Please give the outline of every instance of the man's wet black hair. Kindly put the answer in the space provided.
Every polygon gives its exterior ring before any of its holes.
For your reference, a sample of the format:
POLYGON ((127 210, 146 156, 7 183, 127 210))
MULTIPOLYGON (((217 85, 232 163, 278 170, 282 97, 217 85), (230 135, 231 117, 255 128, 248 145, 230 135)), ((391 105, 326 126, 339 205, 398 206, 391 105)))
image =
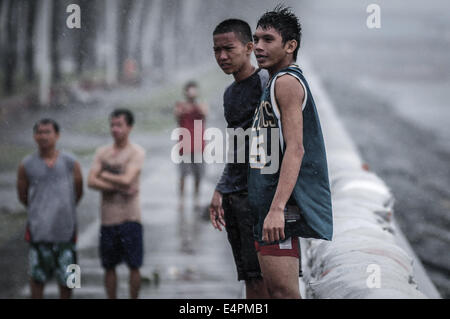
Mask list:
POLYGON ((198 83, 196 81, 192 80, 188 81, 184 86, 184 91, 186 91, 190 88, 193 87, 198 88, 198 83))
POLYGON ((132 112, 130 110, 126 109, 115 109, 110 115, 110 119, 119 117, 123 115, 125 118, 126 122, 128 126, 133 126, 134 124, 134 116, 132 112))
POLYGON ((296 49, 293 54, 294 61, 296 60, 301 41, 302 29, 301 25, 298 18, 292 11, 292 9, 283 5, 279 4, 271 11, 266 12, 259 20, 257 24, 257 28, 260 27, 265 30, 272 28, 276 30, 281 36, 284 44, 288 41, 292 40, 296 40, 298 44, 296 49))
POLYGON ((248 23, 242 20, 238 19, 227 19, 218 24, 213 32, 213 36, 215 35, 227 33, 234 32, 239 40, 245 45, 250 42, 253 42, 252 33, 251 29, 248 23))
POLYGON ((53 126, 54 130, 58 135, 60 130, 59 124, 54 120, 49 118, 45 118, 41 119, 33 125, 33 132, 36 133, 37 133, 38 130, 40 125, 47 125, 51 124, 53 126))

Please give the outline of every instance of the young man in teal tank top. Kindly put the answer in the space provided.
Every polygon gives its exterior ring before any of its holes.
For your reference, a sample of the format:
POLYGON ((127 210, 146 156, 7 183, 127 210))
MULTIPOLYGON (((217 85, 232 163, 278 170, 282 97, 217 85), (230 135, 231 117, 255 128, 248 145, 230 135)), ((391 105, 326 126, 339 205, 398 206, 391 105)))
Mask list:
POLYGON ((260 67, 269 70, 270 80, 264 90, 253 120, 248 186, 250 206, 255 217, 254 232, 256 248, 264 280, 271 298, 300 298, 298 281, 300 252, 298 237, 332 240, 332 218, 331 201, 325 148, 317 111, 308 84, 299 67, 295 63, 300 44, 301 27, 297 17, 288 8, 278 7, 272 11, 265 13, 258 22, 254 37, 256 58, 260 67))

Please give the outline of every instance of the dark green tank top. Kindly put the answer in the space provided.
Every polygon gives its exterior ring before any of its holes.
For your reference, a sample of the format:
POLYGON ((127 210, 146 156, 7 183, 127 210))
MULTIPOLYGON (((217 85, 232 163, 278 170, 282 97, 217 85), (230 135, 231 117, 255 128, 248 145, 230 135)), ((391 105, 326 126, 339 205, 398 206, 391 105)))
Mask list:
POLYGON ((274 92, 276 79, 281 75, 288 74, 299 80, 305 90, 305 98, 302 106, 303 122, 303 146, 305 151, 297 181, 286 207, 300 209, 300 218, 293 220, 285 219, 285 234, 287 239, 292 236, 331 240, 333 231, 331 196, 328 175, 327 161, 324 142, 319 119, 315 104, 307 82, 298 66, 293 64, 274 75, 265 88, 259 106, 256 110, 253 120, 250 153, 250 163, 248 185, 250 207, 255 218, 254 231, 255 239, 264 245, 261 240, 263 223, 272 203, 278 183, 285 145, 282 130, 280 111, 277 105, 274 92))

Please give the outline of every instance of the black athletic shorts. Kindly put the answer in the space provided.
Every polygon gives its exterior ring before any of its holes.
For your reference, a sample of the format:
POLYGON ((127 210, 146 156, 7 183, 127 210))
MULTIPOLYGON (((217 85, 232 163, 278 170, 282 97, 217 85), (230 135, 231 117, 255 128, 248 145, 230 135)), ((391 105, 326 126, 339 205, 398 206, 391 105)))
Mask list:
POLYGON ((229 194, 224 194, 222 204, 224 211, 227 234, 232 250, 237 270, 238 280, 249 280, 257 278, 262 278, 258 259, 254 243, 253 232, 253 227, 254 221, 249 207, 247 190, 229 194))
POLYGON ((110 226, 102 226, 100 234, 100 255, 103 268, 108 269, 113 269, 124 260, 130 269, 137 269, 142 266, 143 258, 143 232, 142 225, 137 222, 125 222, 121 224, 110 226))

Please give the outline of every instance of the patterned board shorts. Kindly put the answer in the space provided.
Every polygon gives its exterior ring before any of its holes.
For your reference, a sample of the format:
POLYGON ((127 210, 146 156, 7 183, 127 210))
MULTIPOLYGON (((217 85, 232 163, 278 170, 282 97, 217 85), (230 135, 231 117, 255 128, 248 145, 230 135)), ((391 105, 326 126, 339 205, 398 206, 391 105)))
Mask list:
POLYGON ((76 264, 76 249, 74 243, 31 243, 29 251, 29 273, 32 279, 37 282, 44 283, 51 279, 54 274, 59 284, 65 286, 68 277, 71 273, 67 271, 69 265, 76 264))

